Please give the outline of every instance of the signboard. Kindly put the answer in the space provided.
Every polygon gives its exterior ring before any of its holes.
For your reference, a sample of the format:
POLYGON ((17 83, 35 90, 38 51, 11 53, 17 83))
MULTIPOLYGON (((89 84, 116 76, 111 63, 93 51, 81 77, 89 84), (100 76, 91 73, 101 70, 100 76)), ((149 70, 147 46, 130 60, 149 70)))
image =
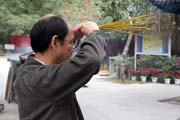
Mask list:
POLYGON ((135 45, 135 49, 134 66, 135 71, 136 69, 136 63, 137 55, 158 55, 169 56, 170 58, 171 54, 171 34, 169 37, 165 36, 152 35, 150 36, 136 36, 135 45))
POLYGON ((4 47, 5 50, 15 50, 15 45, 13 44, 5 44, 4 47))
POLYGON ((153 55, 169 55, 169 43, 170 45, 168 38, 169 37, 155 36, 157 35, 152 35, 150 36, 138 36, 137 39, 136 54, 140 54, 153 55))
POLYGON ((17 36, 13 35, 15 36, 11 36, 10 41, 10 43, 15 45, 15 48, 17 52, 25 52, 30 50, 26 50, 31 48, 30 45, 30 36, 28 35, 18 35, 20 36, 16 35, 17 36))

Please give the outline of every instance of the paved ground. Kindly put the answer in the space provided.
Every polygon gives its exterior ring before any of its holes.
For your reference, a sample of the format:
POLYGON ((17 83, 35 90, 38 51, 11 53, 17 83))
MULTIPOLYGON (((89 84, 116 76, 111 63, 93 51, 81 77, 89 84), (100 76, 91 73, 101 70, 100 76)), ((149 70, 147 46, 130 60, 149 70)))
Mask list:
MULTIPOLYGON (((92 81, 87 84, 89 86, 86 88, 82 88, 77 92, 79 102, 81 107, 84 114, 85 120, 180 120, 180 109, 180 105, 176 104, 172 104, 164 102, 159 102, 157 101, 162 100, 175 97, 180 96, 180 86, 174 85, 159 84, 151 83, 147 83, 143 84, 141 83, 129 84, 125 84, 113 83, 112 81, 108 81, 107 76, 106 79, 99 76, 95 76, 92 81)), ((4 112, 0 114, 0 120, 18 120, 17 104, 6 104, 6 108, 4 112)))

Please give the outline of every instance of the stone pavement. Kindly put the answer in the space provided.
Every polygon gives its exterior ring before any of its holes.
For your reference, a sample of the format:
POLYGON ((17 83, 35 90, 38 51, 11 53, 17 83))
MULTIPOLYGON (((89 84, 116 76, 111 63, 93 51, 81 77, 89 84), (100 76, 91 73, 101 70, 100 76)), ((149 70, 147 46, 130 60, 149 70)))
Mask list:
MULTIPOLYGON (((143 83, 123 84, 115 83, 110 80, 107 75, 102 77, 97 75, 92 78, 92 80, 86 85, 89 87, 84 87, 80 89, 77 93, 78 99, 83 113, 86 120, 180 120, 180 109, 180 105, 163 102, 158 102, 161 100, 172 98, 180 96, 180 86, 154 83, 143 83)), ((18 120, 17 104, 7 104, 4 112, 0 114, 0 120, 18 120)))
POLYGON ((160 102, 157 102, 160 100, 180 96, 180 86, 163 84, 148 83, 142 84, 137 83, 133 84, 121 84, 113 83, 109 81, 105 81, 103 80, 104 78, 96 76, 88 85, 88 88, 84 88, 79 91, 78 93, 80 102, 86 119, 84 120, 177 120, 180 116, 180 105, 160 102))

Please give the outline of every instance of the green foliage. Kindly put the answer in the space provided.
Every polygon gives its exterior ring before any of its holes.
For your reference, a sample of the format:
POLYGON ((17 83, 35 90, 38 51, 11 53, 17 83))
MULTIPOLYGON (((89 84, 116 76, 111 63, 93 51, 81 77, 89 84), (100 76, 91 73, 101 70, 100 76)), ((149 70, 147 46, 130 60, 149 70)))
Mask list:
POLYGON ((86 1, 82 0, 35 0, 9 0, 11 1, 4 0, 0 0, 0 43, 7 43, 11 35, 20 35, 29 34, 29 32, 33 25, 39 18, 39 17, 49 13, 59 13, 67 17, 70 22, 71 23, 75 24, 82 21, 92 20, 98 22, 96 23, 101 23, 101 19, 100 15, 93 2, 86 1))
POLYGON ((96 2, 96 5, 100 8, 101 12, 101 13, 103 17, 110 16, 113 18, 113 21, 117 21, 116 20, 128 18, 129 16, 131 17, 138 16, 144 14, 148 14, 152 12, 155 8, 155 7, 150 4, 149 1, 139 0, 100 0, 96 2))
POLYGON ((151 61, 151 56, 149 55, 140 55, 138 61, 137 59, 137 63, 138 63, 140 68, 144 68, 151 67, 148 65, 152 63, 150 63, 151 61))
POLYGON ((59 7, 56 8, 54 12, 58 13, 64 16, 65 16, 65 17, 69 22, 70 20, 70 23, 74 25, 80 22, 91 20, 97 22, 98 24, 102 22, 100 22, 101 17, 99 12, 97 11, 99 11, 95 5, 94 6, 94 2, 92 2, 85 0, 72 0, 74 1, 66 0, 59 0, 57 4, 58 4, 59 7))
POLYGON ((41 5, 40 1, 24 0, 20 0, 8 1, 2 0, 0 3, 0 41, 2 45, 2 43, 6 43, 9 41, 9 37, 12 35, 21 35, 28 34, 34 23, 39 19, 39 15, 42 8, 41 5))
POLYGON ((176 57, 174 56, 170 57, 169 59, 169 57, 165 57, 162 64, 162 69, 167 71, 172 70, 176 70, 176 57))

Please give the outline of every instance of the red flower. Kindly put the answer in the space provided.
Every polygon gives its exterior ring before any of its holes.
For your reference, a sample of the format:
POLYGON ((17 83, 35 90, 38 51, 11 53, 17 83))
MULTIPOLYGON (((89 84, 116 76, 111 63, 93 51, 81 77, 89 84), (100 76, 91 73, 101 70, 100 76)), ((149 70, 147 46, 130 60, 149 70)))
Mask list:
POLYGON ((141 69, 140 72, 141 76, 147 76, 150 72, 150 70, 145 68, 143 69, 141 69))
POLYGON ((157 77, 158 75, 161 71, 158 69, 153 69, 151 70, 152 76, 157 77))
POLYGON ((173 70, 169 71, 163 71, 163 74, 165 78, 170 78, 174 76, 175 74, 173 70))
POLYGON ((180 78, 180 71, 175 71, 175 78, 180 78))
POLYGON ((133 69, 128 69, 128 73, 132 75, 136 75, 137 73, 137 71, 133 69))

